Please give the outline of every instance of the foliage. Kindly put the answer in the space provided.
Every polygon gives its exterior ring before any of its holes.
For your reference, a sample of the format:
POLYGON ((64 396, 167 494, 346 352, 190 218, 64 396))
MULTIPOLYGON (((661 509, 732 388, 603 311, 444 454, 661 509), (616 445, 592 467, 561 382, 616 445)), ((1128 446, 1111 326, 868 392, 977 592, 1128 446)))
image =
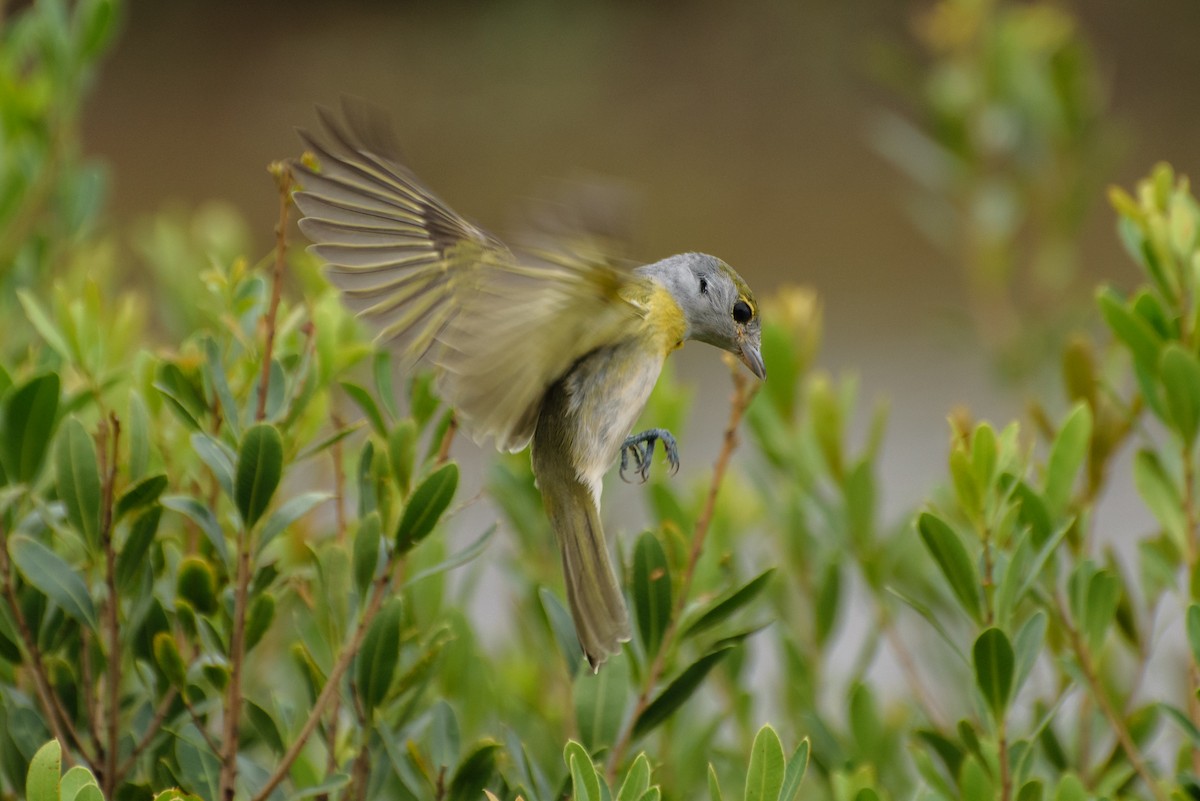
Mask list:
MULTIPOLYGON (((0 797, 206 801, 273 798, 604 799, 834 799, 1183 799, 1196 793, 1200 746, 1200 579, 1195 455, 1200 429, 1200 211, 1187 182, 1162 165, 1133 194, 1112 190, 1120 237, 1142 274, 1132 293, 1102 287, 1095 297, 1106 335, 1074 338, 1062 352, 1064 403, 1045 397, 1028 423, 999 426, 954 415, 945 482, 918 511, 892 523, 881 520, 878 467, 887 407, 860 414, 856 381, 818 369, 822 311, 811 292, 785 287, 764 307, 763 351, 772 379, 758 386, 733 363, 730 409, 712 471, 689 462, 679 478, 654 468, 644 487, 612 486, 607 498, 644 499, 646 528, 616 548, 636 637, 595 675, 583 663, 562 595, 559 561, 525 455, 497 457, 484 482, 505 531, 464 521, 480 480, 451 459, 457 425, 426 374, 402 372, 343 309, 309 258, 280 242, 254 267, 242 254, 240 223, 224 214, 167 212, 142 226, 143 288, 158 309, 187 309, 158 330, 146 324, 143 295, 115 293, 111 251, 53 238, 61 253, 0 275, 31 325, 27 341, 5 341, 0 368, 0 797), (1149 536, 1113 540, 1099 524, 1098 504, 1112 484, 1130 479, 1157 523, 1149 536), (1129 476, 1116 458, 1127 444, 1137 449, 1129 476), (1162 682, 1173 671, 1188 687, 1162 682)), ((667 373, 649 403, 646 420, 682 432, 691 396, 667 373)), ((98 5, 35 4, 4 35, 46 30, 61 13, 76 31, 98 5)), ((54 216, 38 214, 13 251, 37 254, 54 216)), ((274 165, 286 232, 290 175, 274 165)), ((72 107, 83 81, 54 87, 72 107)))

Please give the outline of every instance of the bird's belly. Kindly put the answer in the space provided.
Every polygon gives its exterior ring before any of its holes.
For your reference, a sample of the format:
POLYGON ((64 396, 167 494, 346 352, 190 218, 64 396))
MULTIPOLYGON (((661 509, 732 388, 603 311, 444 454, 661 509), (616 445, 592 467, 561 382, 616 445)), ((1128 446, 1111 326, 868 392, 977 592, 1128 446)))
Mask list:
POLYGON ((578 363, 564 381, 568 401, 567 411, 572 420, 574 434, 573 463, 580 478, 597 492, 602 478, 618 456, 620 447, 641 413, 662 369, 665 354, 647 349, 636 342, 628 342, 605 348, 590 354, 578 363))

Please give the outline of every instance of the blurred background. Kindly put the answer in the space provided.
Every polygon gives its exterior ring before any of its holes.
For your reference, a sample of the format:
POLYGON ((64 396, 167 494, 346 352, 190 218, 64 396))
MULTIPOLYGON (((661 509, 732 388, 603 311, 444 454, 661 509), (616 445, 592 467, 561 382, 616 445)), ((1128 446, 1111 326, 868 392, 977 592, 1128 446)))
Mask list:
MULTIPOLYGON (((824 307, 823 365, 861 376, 864 398, 887 398, 892 408, 881 481, 889 511, 907 510, 942 475, 947 414, 960 404, 1001 423, 1022 413, 1025 388, 1054 370, 1060 341, 1088 308, 1097 281, 1131 284, 1135 275, 1118 242, 1104 190, 1110 182, 1128 186, 1157 160, 1169 160, 1183 174, 1198 174, 1200 117, 1200 5, 1193 0, 1104 0, 1058 5, 853 0, 641 3, 477 2, 140 2, 125 7, 120 34, 82 114, 84 148, 111 168, 111 213, 124 231, 167 204, 191 209, 215 200, 230 204, 249 222, 250 253, 267 252, 277 209, 266 163, 300 152, 294 127, 315 125, 314 104, 336 105, 341 94, 359 95, 391 111, 413 168, 456 209, 503 236, 517 221, 519 205, 555 179, 597 175, 627 183, 638 195, 635 252, 649 261, 682 250, 710 251, 735 265, 762 296, 789 282, 815 288, 824 307)), ((724 369, 707 349, 692 345, 677 360, 682 378, 698 388, 698 416, 687 443, 688 456, 706 465, 717 448, 727 386, 724 369)))

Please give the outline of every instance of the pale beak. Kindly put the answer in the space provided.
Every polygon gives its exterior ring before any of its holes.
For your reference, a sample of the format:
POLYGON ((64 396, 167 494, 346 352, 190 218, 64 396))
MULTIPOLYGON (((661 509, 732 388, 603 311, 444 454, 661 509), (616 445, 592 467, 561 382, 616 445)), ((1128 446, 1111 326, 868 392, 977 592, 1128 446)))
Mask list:
POLYGON ((760 351, 760 347, 757 341, 752 342, 744 338, 740 345, 740 350, 738 354, 741 360, 750 370, 755 376, 761 380, 765 380, 766 374, 765 366, 760 351))

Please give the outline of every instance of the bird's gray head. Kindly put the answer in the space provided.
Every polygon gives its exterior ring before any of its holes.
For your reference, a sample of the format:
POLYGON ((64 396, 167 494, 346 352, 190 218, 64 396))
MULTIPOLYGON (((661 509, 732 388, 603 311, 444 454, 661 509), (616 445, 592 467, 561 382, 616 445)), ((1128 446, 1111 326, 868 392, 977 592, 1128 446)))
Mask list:
POLYGON ((748 285, 729 265, 719 259, 705 254, 689 253, 677 255, 638 270, 663 284, 681 308, 688 325, 688 338, 708 343, 737 355, 758 378, 764 379, 766 371, 761 354, 761 324, 758 306, 748 285))

